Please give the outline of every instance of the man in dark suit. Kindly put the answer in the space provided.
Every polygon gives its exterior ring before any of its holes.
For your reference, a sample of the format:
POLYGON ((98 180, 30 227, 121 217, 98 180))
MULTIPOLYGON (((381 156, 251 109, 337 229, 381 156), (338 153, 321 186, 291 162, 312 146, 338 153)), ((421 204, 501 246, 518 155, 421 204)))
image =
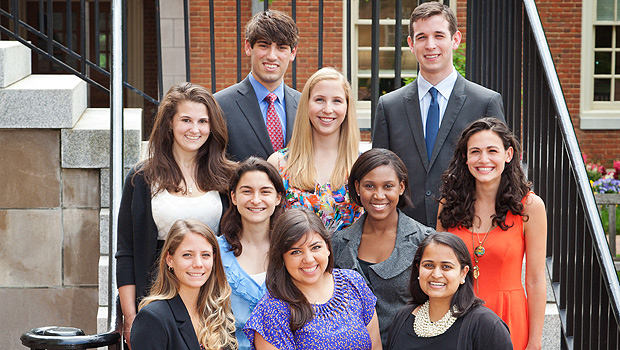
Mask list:
POLYGON ((419 64, 419 75, 413 83, 381 97, 378 103, 373 130, 372 144, 376 148, 388 148, 397 154, 404 162, 408 170, 414 208, 404 209, 405 213, 416 220, 430 227, 436 227, 439 193, 442 174, 448 166, 453 156, 455 146, 462 131, 472 122, 484 116, 493 116, 504 120, 503 105, 501 97, 498 93, 466 80, 453 67, 453 50, 457 49, 461 40, 461 34, 457 29, 456 17, 450 8, 438 2, 427 2, 415 8, 410 20, 408 43, 419 64))
POLYGON ((257 14, 246 24, 245 52, 251 59, 252 70, 244 80, 215 94, 215 98, 223 109, 227 124, 229 138, 227 152, 231 159, 240 161, 252 155, 266 159, 274 152, 286 146, 291 136, 300 93, 284 85, 283 78, 289 64, 295 59, 297 51, 298 29, 291 17, 279 11, 269 10, 257 14))

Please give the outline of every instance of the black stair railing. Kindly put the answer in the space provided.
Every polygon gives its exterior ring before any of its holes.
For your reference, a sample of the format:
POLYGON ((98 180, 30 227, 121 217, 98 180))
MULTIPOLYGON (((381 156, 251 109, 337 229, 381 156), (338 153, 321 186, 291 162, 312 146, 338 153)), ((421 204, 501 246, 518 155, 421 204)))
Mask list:
MULTIPOLYGON (((110 36, 111 30, 109 22, 98 20, 110 14, 103 11, 101 5, 109 5, 108 1, 93 0, 65 1, 39 0, 36 19, 33 23, 28 23, 27 10, 34 3, 16 0, 1 0, 0 5, 0 33, 2 37, 17 41, 28 47, 40 57, 50 62, 55 70, 59 70, 76 75, 98 90, 110 95, 109 83, 111 75, 109 70, 110 54, 110 36), (64 9, 63 23, 54 23, 54 7, 64 9), (80 7, 78 11, 71 10, 76 7, 80 7), (58 28, 65 28, 59 32, 58 28)), ((162 96, 161 87, 162 77, 160 52, 161 44, 159 32, 160 27, 159 0, 156 0, 155 12, 154 16, 156 24, 158 56, 157 57, 159 96, 162 96)), ((154 105, 158 105, 160 97, 152 96, 134 86, 127 81, 125 72, 123 83, 124 88, 128 89, 154 105)), ((127 30, 123 34, 123 46, 127 46, 127 30)), ((127 62, 126 50, 124 50, 123 61, 127 62)), ((123 23, 127 23, 124 16, 123 23)), ((125 7, 127 2, 122 1, 125 7)), ((186 45, 187 51, 190 45, 186 45)))
POLYGON ((524 163, 536 191, 544 200, 547 206, 548 226, 547 265, 561 320, 561 343, 563 349, 620 349, 620 285, 586 172, 576 136, 534 0, 468 0, 467 56, 467 77, 502 93, 509 123, 515 132, 520 135, 524 146, 524 163))

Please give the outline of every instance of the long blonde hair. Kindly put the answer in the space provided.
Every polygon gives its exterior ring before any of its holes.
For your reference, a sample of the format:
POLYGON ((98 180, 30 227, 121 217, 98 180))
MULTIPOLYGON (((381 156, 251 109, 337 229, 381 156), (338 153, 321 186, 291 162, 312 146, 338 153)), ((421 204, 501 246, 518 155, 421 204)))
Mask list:
POLYGON ((174 298, 178 293, 180 283, 175 274, 167 268, 166 259, 168 254, 173 255, 185 237, 191 233, 198 234, 206 238, 213 249, 213 265, 211 274, 206 282, 200 289, 197 304, 199 319, 200 330, 197 335, 198 341, 208 349, 219 349, 224 348, 237 349, 237 342, 234 335, 235 327, 230 301, 231 289, 227 281, 221 259, 218 242, 212 230, 204 223, 195 219, 176 220, 173 225, 164 244, 158 263, 158 274, 149 294, 139 305, 139 310, 155 300, 168 300, 174 298))
POLYGON ((350 84, 342 74, 334 68, 327 67, 319 70, 310 77, 304 87, 300 98, 289 148, 288 158, 285 170, 289 175, 289 182, 291 186, 305 190, 313 190, 315 186, 315 171, 312 138, 313 129, 309 118, 309 105, 310 93, 316 84, 325 80, 336 80, 341 82, 346 96, 347 106, 347 112, 344 120, 340 127, 338 150, 338 155, 335 166, 330 178, 332 188, 341 188, 345 183, 351 168, 359 154, 360 133, 358 128, 355 101, 352 101, 352 92, 350 84))

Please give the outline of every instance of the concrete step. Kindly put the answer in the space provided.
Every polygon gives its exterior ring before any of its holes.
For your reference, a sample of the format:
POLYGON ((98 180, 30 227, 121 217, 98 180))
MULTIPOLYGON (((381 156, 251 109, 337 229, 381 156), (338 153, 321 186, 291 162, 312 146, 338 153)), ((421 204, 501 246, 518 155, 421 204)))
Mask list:
POLYGON ((86 108, 87 100, 87 86, 84 81, 74 75, 30 75, 0 90, 0 128, 55 129, 72 128, 86 108))
POLYGON ((4 88, 30 75, 31 73, 31 50, 17 41, 0 41, 0 88, 4 88))
POLYGON ((558 309, 556 303, 547 303, 545 312, 545 316, 543 329, 542 344, 542 350, 555 350, 560 349, 561 325, 561 321, 559 315, 558 309))
MULTIPOLYGON (((106 108, 87 108, 72 128, 61 130, 61 162, 63 168, 96 168, 101 169, 109 167, 110 157, 110 110, 106 108)), ((130 167, 138 161, 140 156, 142 109, 134 108, 124 109, 124 167, 130 167)))

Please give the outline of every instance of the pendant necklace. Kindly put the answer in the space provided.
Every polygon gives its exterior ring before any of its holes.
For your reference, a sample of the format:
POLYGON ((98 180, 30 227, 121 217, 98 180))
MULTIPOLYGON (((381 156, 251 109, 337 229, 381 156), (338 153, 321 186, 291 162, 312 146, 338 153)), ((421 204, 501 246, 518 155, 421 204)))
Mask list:
POLYGON ((487 239, 491 230, 494 226, 492 222, 489 228, 482 240, 480 240, 479 233, 475 232, 478 242, 478 246, 475 245, 474 240, 474 235, 472 232, 472 247, 474 251, 474 260, 475 264, 472 270, 472 274, 476 282, 476 294, 479 294, 479 289, 478 280, 480 272, 479 265, 479 259, 485 255, 485 249, 483 245, 487 239))

